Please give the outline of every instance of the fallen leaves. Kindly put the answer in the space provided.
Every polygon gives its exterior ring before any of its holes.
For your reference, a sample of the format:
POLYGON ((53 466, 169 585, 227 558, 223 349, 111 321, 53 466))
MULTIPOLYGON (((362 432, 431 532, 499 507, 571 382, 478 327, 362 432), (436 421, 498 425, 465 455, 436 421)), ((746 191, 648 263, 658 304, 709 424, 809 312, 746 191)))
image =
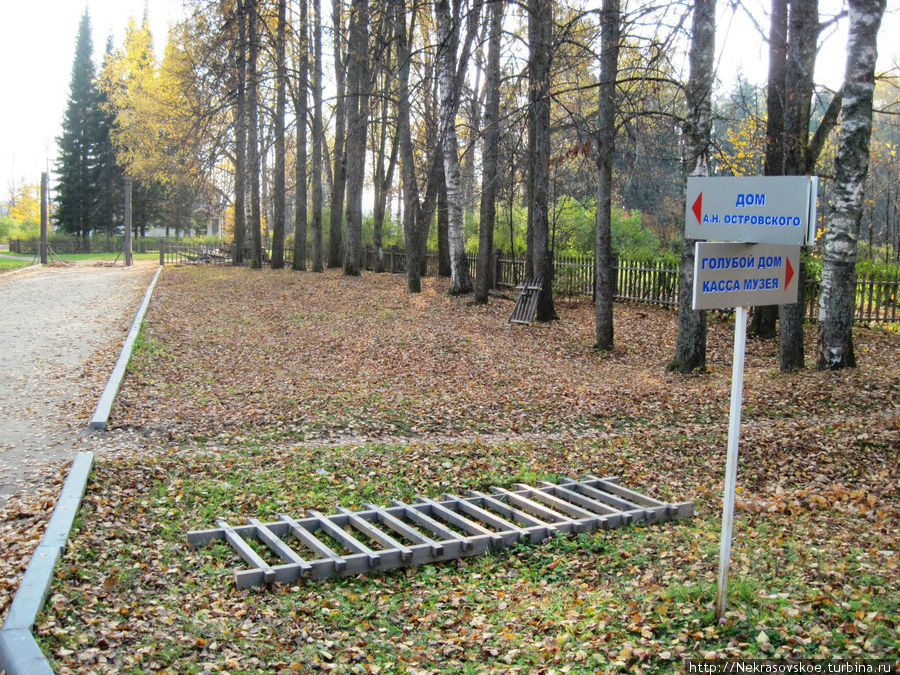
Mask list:
MULTIPOLYGON (((375 673, 414 672, 670 672, 684 658, 878 656, 896 654, 898 546, 899 337, 872 331, 859 331, 857 341, 869 349, 858 371, 780 375, 771 343, 750 341, 739 480, 741 506, 736 523, 729 616, 724 624, 712 623, 730 371, 731 323, 710 322, 710 374, 685 379, 665 372, 675 328, 673 313, 616 305, 618 351, 600 357, 591 350, 591 313, 587 305, 560 303, 561 322, 527 328, 506 326, 507 303, 476 307, 444 294, 445 282, 428 280, 421 296, 407 296, 400 277, 323 275, 200 269, 164 272, 112 421, 119 427, 96 441, 103 450, 83 505, 82 526, 71 542, 36 632, 62 672, 218 671, 375 673), (665 501, 696 500, 694 520, 551 539, 544 544, 438 565, 284 588, 236 591, 231 572, 242 565, 225 543, 194 551, 184 544, 185 531, 226 521, 348 506, 581 474, 613 475, 665 501)), ((11 503, 7 512, 26 524, 40 505, 11 503)))

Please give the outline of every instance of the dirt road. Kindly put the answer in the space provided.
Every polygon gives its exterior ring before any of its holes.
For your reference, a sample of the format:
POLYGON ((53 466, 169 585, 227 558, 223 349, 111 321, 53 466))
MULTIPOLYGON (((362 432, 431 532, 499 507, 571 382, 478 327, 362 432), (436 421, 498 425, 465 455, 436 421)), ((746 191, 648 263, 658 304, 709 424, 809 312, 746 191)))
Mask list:
POLYGON ((155 266, 143 261, 138 266, 127 269, 106 264, 85 264, 50 267, 0 278, 0 507, 11 495, 29 490, 47 465, 70 459, 87 434, 90 410, 99 397, 109 373, 108 358, 97 356, 118 351, 123 342, 155 266))

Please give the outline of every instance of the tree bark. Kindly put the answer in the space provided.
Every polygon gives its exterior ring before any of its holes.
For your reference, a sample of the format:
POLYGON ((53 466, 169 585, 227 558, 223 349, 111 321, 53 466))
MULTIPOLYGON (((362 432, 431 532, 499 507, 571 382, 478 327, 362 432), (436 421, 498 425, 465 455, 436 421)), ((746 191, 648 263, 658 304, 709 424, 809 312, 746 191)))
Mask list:
POLYGON ((850 23, 843 98, 843 111, 835 164, 833 211, 830 224, 826 232, 819 309, 817 368, 831 370, 856 366, 852 335, 858 236, 863 206, 864 185, 868 169, 869 146, 871 137, 875 66, 877 53, 877 35, 887 0, 849 0, 850 23))
POLYGON ((487 100, 484 112, 484 128, 482 166, 482 185, 480 210, 479 243, 475 296, 475 302, 481 304, 488 303, 488 293, 494 286, 493 246, 498 186, 499 133, 500 65, 500 53, 504 8, 502 0, 494 0, 491 7, 486 79, 487 100))
POLYGON ((252 243, 251 256, 251 267, 259 270, 262 266, 261 217, 260 202, 260 160, 258 130, 258 76, 257 72, 258 56, 258 0, 245 0, 248 14, 248 39, 249 45, 247 71, 247 90, 249 123, 248 134, 248 154, 250 193, 250 226, 252 243))
POLYGON ((346 179, 345 137, 346 131, 345 75, 342 45, 343 22, 342 18, 343 0, 332 0, 332 20, 335 27, 334 34, 335 104, 334 159, 330 212, 329 251, 327 265, 330 269, 342 266, 343 256, 343 216, 346 179))
POLYGON ((451 277, 452 273, 449 238, 449 208, 446 184, 446 175, 442 156, 439 165, 440 178, 438 184, 437 207, 437 235, 438 257, 438 275, 442 277, 451 277))
POLYGON ((406 12, 404 0, 392 0, 393 18, 397 44, 398 60, 399 64, 397 118, 397 131, 400 147, 400 162, 403 199, 403 222, 404 238, 407 261, 407 284, 409 293, 421 293, 421 283, 419 265, 419 238, 416 226, 416 213, 418 198, 418 187, 416 183, 414 158, 410 126, 409 82, 410 62, 410 54, 405 19, 406 12))
POLYGON ((284 267, 284 227, 286 196, 285 181, 285 106, 286 66, 285 62, 286 0, 278 0, 275 42, 276 90, 276 105, 274 127, 275 160, 273 194, 274 204, 272 230, 272 248, 271 265, 272 269, 280 269, 284 267))
MULTIPOLYGON (((785 69, 784 144, 783 175, 807 175, 810 169, 807 165, 811 108, 816 51, 816 42, 819 30, 818 15, 818 0, 790 0, 789 28, 785 69)), ((804 369, 803 296, 798 302, 779 306, 779 322, 780 368, 784 372, 804 369)))
MULTIPOLYGON (((686 91, 688 112, 684 133, 685 156, 684 167, 685 176, 709 176, 709 149, 712 124, 712 108, 711 101, 714 76, 716 0, 696 0, 693 11, 692 38, 690 57, 690 80, 686 91)), ((680 270, 678 324, 675 354, 669 368, 683 374, 705 369, 707 326, 705 311, 693 311, 692 305, 694 254, 695 240, 685 239, 683 243, 680 270)))
POLYGON ((366 137, 368 114, 368 0, 352 0, 349 56, 347 113, 348 129, 346 155, 347 163, 346 179, 347 183, 347 236, 343 270, 345 275, 359 276, 361 272, 360 265, 362 229, 362 196, 365 173, 366 137))
MULTIPOLYGON (((788 6, 787 0, 772 0, 771 20, 769 39, 769 66, 766 105, 767 110, 766 131, 766 150, 764 166, 764 173, 768 176, 783 176, 784 162, 784 109, 788 6)), ((775 304, 752 308, 748 333, 764 340, 776 337, 776 326, 779 310, 775 304)))
POLYGON ((234 242, 233 265, 240 265, 244 264, 246 220, 246 208, 245 203, 247 162, 246 158, 247 142, 246 72, 246 21, 244 0, 237 0, 236 17, 238 35, 235 47, 236 57, 236 76, 235 141, 235 175, 234 220, 234 242))
MULTIPOLYGON (((553 265, 549 226, 549 170, 548 165, 550 157, 550 91, 553 27, 553 0, 529 0, 529 89, 531 96, 529 130, 534 150, 530 167, 533 189, 532 199, 529 205, 533 236, 533 264, 535 277, 543 281, 537 307, 536 320, 549 321, 557 319, 552 292, 553 276, 553 265)), ((615 20, 618 20, 618 0, 615 0, 615 20)), ((618 39, 616 39, 615 53, 616 59, 618 52, 618 39)), ((612 84, 614 97, 615 79, 613 75, 612 84)), ((601 64, 608 64, 601 54, 601 64)), ((607 17, 614 16, 608 12, 607 17)))
POLYGON ((599 88, 599 115, 597 143, 598 193, 595 227, 595 258, 594 262, 595 292, 595 349, 610 351, 614 347, 613 308, 614 289, 611 284, 612 251, 611 246, 611 220, 612 174, 615 157, 615 131, 616 109, 615 100, 620 32, 619 0, 603 0, 601 24, 601 70, 599 88))
POLYGON ((456 73, 457 63, 456 55, 459 44, 459 16, 451 16, 448 0, 437 0, 434 6, 438 37, 437 72, 440 90, 439 102, 441 139, 448 207, 448 234, 451 262, 451 294, 464 294, 472 292, 473 288, 466 255, 461 184, 458 151, 458 143, 455 120, 458 109, 458 81, 456 73))
POLYGON ((323 234, 323 213, 322 152, 324 141, 324 130, 322 114, 322 35, 321 6, 320 2, 313 3, 314 11, 314 34, 313 103, 314 109, 313 113, 312 176, 312 268, 312 272, 324 272, 323 234))
MULTIPOLYGON (((306 2, 300 2, 298 34, 299 34, 296 94, 296 143, 295 180, 295 218, 294 246, 292 266, 294 270, 307 270, 307 236, 308 214, 307 173, 307 114, 308 110, 307 93, 309 64, 308 53, 308 14, 306 2)), ((321 167, 321 163, 315 164, 314 172, 321 167)), ((319 235, 321 240, 321 220, 319 226, 319 235)), ((321 205, 321 193, 319 199, 321 205)))

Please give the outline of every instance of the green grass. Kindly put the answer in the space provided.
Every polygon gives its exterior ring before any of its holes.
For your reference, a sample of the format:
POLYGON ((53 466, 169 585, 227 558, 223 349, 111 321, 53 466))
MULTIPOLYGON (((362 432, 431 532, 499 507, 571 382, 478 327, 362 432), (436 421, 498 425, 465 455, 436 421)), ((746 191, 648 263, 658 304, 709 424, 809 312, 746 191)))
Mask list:
POLYGON ((0 258, 0 273, 8 272, 26 267, 30 265, 30 260, 25 260, 19 261, 2 258, 0 258))
MULTIPOLYGON (((262 673, 295 667, 304 672, 332 668, 337 672, 426 672, 473 673, 516 666, 525 672, 567 665, 575 674, 640 668, 647 673, 670 673, 683 658, 709 655, 760 658, 889 657, 899 646, 893 622, 900 609, 891 570, 880 565, 861 524, 854 517, 823 527, 833 517, 820 511, 737 517, 727 621, 717 625, 712 614, 719 529, 717 499, 701 496, 693 520, 653 525, 641 524, 568 536, 447 563, 276 588, 235 591, 231 572, 245 566, 223 541, 196 551, 184 546, 185 531, 213 527, 218 517, 237 525, 249 516, 272 520, 279 511, 301 516, 308 507, 332 513, 337 506, 355 507, 474 487, 555 478, 559 461, 575 462, 596 473, 612 473, 620 461, 613 444, 590 440, 566 447, 532 443, 424 445, 382 444, 321 448, 270 442, 249 434, 239 441, 171 444, 150 461, 118 460, 99 463, 84 506, 86 527, 73 536, 37 630, 41 644, 63 666, 69 651, 78 652, 111 629, 117 639, 102 638, 124 673, 142 673, 166 668, 185 673, 201 672, 209 661, 239 672, 262 673), (857 541, 840 541, 846 531, 856 532, 857 541), (848 583, 836 583, 846 571, 854 574, 848 583)), ((704 475, 679 487, 690 498, 709 477, 704 475)))

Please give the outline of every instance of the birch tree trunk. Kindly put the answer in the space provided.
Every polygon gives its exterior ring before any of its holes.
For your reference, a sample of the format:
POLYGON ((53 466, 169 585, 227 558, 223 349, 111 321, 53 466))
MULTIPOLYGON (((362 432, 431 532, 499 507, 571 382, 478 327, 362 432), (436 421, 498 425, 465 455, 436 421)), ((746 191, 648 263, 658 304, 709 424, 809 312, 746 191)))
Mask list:
POLYGON ((448 0, 437 0, 434 7, 438 41, 437 74, 440 90, 439 106, 441 137, 448 207, 448 237, 451 261, 451 294, 464 294, 472 292, 473 286, 466 257, 461 184, 458 151, 458 142, 455 121, 458 105, 458 95, 456 71, 456 55, 459 44, 459 18, 451 16, 448 0))
POLYGON ((491 7, 486 79, 487 100, 484 112, 484 128, 482 164, 482 185, 480 211, 479 242, 475 295, 475 302, 481 304, 488 303, 488 291, 494 287, 493 271, 493 246, 498 186, 499 131, 500 67, 500 53, 504 7, 502 0, 494 0, 491 7))
MULTIPOLYGON (((307 93, 309 63, 308 54, 308 18, 307 3, 302 1, 299 11, 297 73, 295 110, 296 108, 296 149, 295 172, 295 226, 292 270, 306 270, 307 250, 308 203, 307 184, 307 114, 308 110, 307 93)), ((314 164, 314 172, 321 164, 314 164)))
MULTIPOLYGON (((714 75, 715 37, 715 18, 716 0, 696 0, 693 8, 692 41, 690 55, 690 80, 686 91, 688 112, 684 133, 684 176, 709 176, 709 149, 712 124, 712 109, 711 100, 714 75)), ((680 269, 678 323, 675 354, 669 368, 682 374, 705 369, 707 328, 706 311, 692 311, 694 252, 695 239, 684 239, 680 269)))
MULTIPOLYGON (((549 227, 549 172, 548 165, 550 157, 550 89, 552 52, 553 10, 553 0, 529 0, 528 6, 529 20, 529 91, 531 95, 531 104, 529 112, 529 131, 534 143, 530 166, 533 189, 532 198, 529 204, 529 219, 532 224, 533 264, 535 277, 542 280, 542 289, 539 296, 536 317, 537 321, 549 321, 557 319, 552 292, 553 266, 549 227)), ((618 41, 616 40, 616 57, 618 50, 618 41)), ((613 90, 615 86, 615 77, 613 77, 613 90)))
POLYGON ((257 269, 262 267, 261 217, 260 202, 260 160, 258 130, 258 76, 257 72, 258 56, 258 0, 247 0, 245 5, 248 15, 248 57, 247 72, 248 136, 248 156, 250 191, 250 226, 252 242, 251 259, 251 267, 257 269))
POLYGON ((318 1, 313 4, 314 10, 314 39, 313 100, 314 111, 313 116, 313 125, 312 164, 313 168, 312 183, 312 272, 324 272, 323 235, 323 213, 322 152, 324 140, 324 133, 322 113, 322 40, 321 3, 318 1))
POLYGON ((352 0, 348 78, 348 129, 346 154, 347 166, 346 176, 347 186, 347 236, 343 271, 345 275, 357 276, 361 273, 360 266, 362 227, 362 197, 365 167, 368 108, 367 92, 368 86, 368 9, 367 0, 352 0))
POLYGON ((612 350, 614 345, 613 316, 613 306, 614 290, 611 283, 612 252, 611 245, 611 216, 612 176, 615 154, 615 94, 618 69, 618 58, 620 34, 620 13, 619 0, 603 0, 601 20, 601 71, 599 87, 598 152, 597 160, 598 176, 598 198, 595 225, 594 295, 595 307, 595 349, 612 350))
POLYGON ((273 212, 271 269, 280 269, 284 267, 284 227, 286 198, 285 181, 285 93, 286 79, 285 46, 286 0, 277 0, 277 18, 275 40, 275 62, 276 72, 275 76, 276 102, 274 129, 275 160, 273 190, 274 207, 273 212))
POLYGON ((332 21, 335 28, 333 37, 335 82, 335 118, 333 171, 330 212, 329 250, 327 264, 329 268, 341 267, 343 260, 343 215, 346 181, 345 136, 346 132, 345 89, 345 72, 342 45, 343 21, 342 16, 343 0, 332 0, 332 21))
POLYGON ((817 369, 839 369, 856 366, 852 335, 855 294, 857 247, 871 137, 875 66, 877 54, 877 34, 886 6, 886 0, 849 0, 850 23, 843 98, 843 108, 835 167, 833 210, 826 234, 819 307, 817 369))
POLYGON ((233 261, 234 265, 242 265, 244 261, 246 222, 246 207, 245 203, 247 162, 246 158, 247 142, 246 70, 246 14, 243 0, 238 0, 236 9, 237 39, 235 47, 236 55, 236 75, 237 83, 235 121, 235 149, 234 248, 233 261))

